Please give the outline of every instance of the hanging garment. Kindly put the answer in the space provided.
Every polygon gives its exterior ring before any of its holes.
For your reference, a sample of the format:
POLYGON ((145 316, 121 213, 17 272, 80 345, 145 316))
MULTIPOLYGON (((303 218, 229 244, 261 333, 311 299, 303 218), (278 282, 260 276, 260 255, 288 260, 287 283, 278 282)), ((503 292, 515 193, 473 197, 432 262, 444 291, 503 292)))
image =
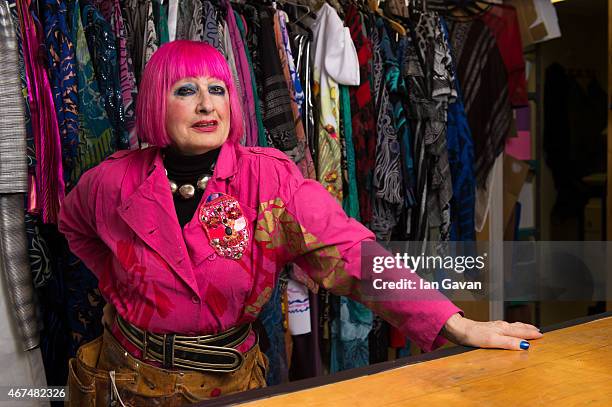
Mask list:
POLYGON ((157 34, 157 45, 160 46, 168 42, 169 42, 168 21, 166 12, 165 8, 163 4, 163 0, 153 0, 153 12, 155 24, 155 30, 157 34))
POLYGON ((137 136, 133 131, 135 123, 135 101, 137 92, 132 59, 128 51, 127 35, 119 2, 119 0, 105 1, 107 0, 95 0, 93 3, 103 16, 111 25, 116 39, 118 62, 120 69, 120 80, 125 120, 126 129, 129 133, 129 149, 139 148, 139 144, 137 136))
POLYGON ((462 21, 448 21, 451 42, 456 58, 457 73, 464 95, 465 108, 474 139, 475 149, 475 169, 478 185, 482 187, 497 155, 503 150, 504 142, 509 130, 512 117, 508 96, 507 87, 506 70, 495 42, 495 38, 485 24, 478 20, 462 21))
POLYGON ((70 175, 75 165, 75 160, 77 156, 78 138, 78 105, 77 82, 74 59, 74 45, 71 40, 70 23, 67 19, 68 15, 67 3, 60 0, 44 0, 44 20, 45 44, 48 51, 46 55, 50 82, 62 145, 63 175, 67 190, 75 186, 70 181, 70 175))
POLYGON ((169 41, 173 41, 178 38, 176 37, 177 31, 177 24, 179 1, 177 0, 168 0, 168 21, 169 41))
POLYGON ((136 83, 140 83, 140 79, 144 66, 144 62, 145 30, 147 23, 148 13, 150 0, 123 0, 121 3, 121 13, 123 17, 126 35, 128 55, 131 55, 136 83))
POLYGON ((346 11, 346 23, 350 29, 352 39, 355 45, 359 60, 360 72, 360 83, 358 87, 349 87, 350 101, 350 107, 352 119, 351 123, 352 129, 355 154, 356 177, 359 188, 358 192, 360 216, 360 221, 366 225, 370 224, 372 217, 372 181, 375 156, 372 152, 376 150, 376 119, 374 113, 370 83, 372 56, 372 50, 370 41, 365 33, 365 28, 360 15, 356 7, 350 3, 346 11))
MULTIPOLYGON (((407 89, 400 70, 397 54, 397 44, 392 44, 390 37, 392 33, 382 18, 377 18, 376 22, 380 43, 380 50, 383 61, 383 66, 385 78, 385 84, 392 109, 393 124, 398 138, 397 143, 390 146, 394 161, 399 154, 401 165, 401 186, 404 210, 409 214, 416 201, 414 194, 415 177, 412 142, 404 102, 408 97, 407 89)), ((404 236, 408 236, 410 232, 410 224, 401 226, 399 233, 404 236)))
POLYGON ((133 132, 135 124, 135 114, 137 90, 132 58, 128 51, 127 34, 121 13, 121 9, 118 0, 113 0, 113 13, 112 18, 115 35, 117 39, 121 86, 122 92, 122 99, 124 107, 125 121, 126 129, 129 133, 129 143, 130 149, 134 149, 139 148, 139 142, 136 134, 133 132))
POLYGON ((245 25, 242 17, 235 11, 236 24, 240 32, 242 42, 244 46, 244 50, 248 65, 250 81, 251 81, 251 89, 253 100, 253 107, 255 111, 257 130, 256 145, 267 146, 265 135, 265 130, 263 124, 263 120, 261 108, 261 101, 259 97, 252 59, 248 48, 245 25), (260 143, 264 142, 264 144, 260 143))
POLYGON ((28 185, 26 154, 25 125, 23 103, 19 70, 18 45, 12 18, 8 3, 1 1, 0 6, 0 69, 0 110, 2 114, 0 118, 0 260, 0 268, 7 284, 8 298, 11 304, 13 317, 19 330, 22 351, 31 350, 39 345, 39 328, 36 316, 32 278, 28 261, 27 242, 24 225, 24 203, 28 185))
POLYGON ((312 90, 313 85, 312 77, 311 40, 307 34, 297 34, 294 32, 292 36, 292 43, 295 50, 296 58, 296 70, 303 84, 302 88, 304 93, 304 99, 301 110, 302 117, 302 121, 307 142, 313 162, 316 163, 315 132, 315 119, 312 90))
POLYGON ((203 1, 204 27, 203 37, 203 41, 214 47, 221 52, 219 33, 218 14, 218 10, 208 1, 203 1))
MULTIPOLYGON (((26 75, 25 56, 22 29, 19 18, 17 7, 16 0, 7 0, 16 39, 18 52, 19 76, 21 84, 21 92, 23 99, 23 103, 24 113, 23 117, 26 131, 26 159, 29 177, 28 184, 28 193, 36 186, 29 180, 33 179, 36 168, 36 154, 35 143, 32 125, 32 118, 30 108, 28 93, 28 79, 26 75)), ((27 205, 30 209, 30 202, 35 200, 28 196, 29 201, 27 205)))
POLYGON ((123 107, 122 92, 120 81, 120 70, 116 46, 116 41, 111 27, 97 9, 92 4, 85 4, 82 8, 82 16, 83 26, 96 77, 101 94, 102 104, 106 111, 107 116, 112 126, 114 138, 114 146, 118 149, 126 149, 130 147, 128 136, 125 126, 125 119, 123 107))
POLYGON ((294 63, 288 42, 288 36, 283 13, 278 11, 273 15, 275 37, 280 60, 286 85, 289 92, 291 108, 298 147, 299 154, 296 158, 296 164, 305 178, 311 179, 315 179, 315 169, 305 135, 298 104, 297 98, 299 98, 301 93, 301 86, 298 79, 297 88, 295 84, 297 77, 295 73, 294 63), (300 89, 300 94, 297 93, 296 89, 300 89), (295 75, 291 74, 292 68, 295 75))
POLYGON ((241 35, 237 25, 233 9, 229 0, 226 0, 226 21, 229 31, 233 53, 236 63, 237 76, 235 78, 238 84, 237 91, 241 97, 245 132, 245 145, 249 146, 253 146, 257 145, 257 122, 254 104, 254 99, 252 91, 252 86, 249 67, 241 35))
MULTIPOLYGON (((0 365, 2 369, 0 373, 0 382, 4 386, 15 386, 15 383, 19 383, 19 387, 38 388, 44 388, 50 385, 46 377, 40 349, 33 349, 24 353, 22 338, 16 327, 14 319, 14 311, 8 294, 9 290, 5 277, 5 271, 2 267, 4 262, 0 262, 0 272, 2 276, 0 280, 0 322, 0 331, 2 335, 0 339, 0 365)), ((6 400, 2 404, 8 406, 17 404, 39 406, 44 405, 40 400, 29 403, 23 399, 17 403, 13 400, 6 400)), ((23 210, 23 199, 19 200, 19 209, 23 210)), ((12 2, 11 7, 16 5, 12 2)))
POLYGON ((74 158, 75 165, 69 178, 74 185, 85 171, 95 166, 116 151, 116 144, 111 123, 104 108, 104 102, 100 94, 83 27, 79 2, 75 1, 71 10, 73 33, 72 41, 75 46, 75 58, 78 81, 78 108, 80 113, 79 118, 79 138, 78 155, 74 158))
POLYGON ((393 230, 400 218, 405 201, 402 192, 402 180, 400 156, 400 147, 396 130, 393 124, 393 109, 386 84, 381 46, 381 41, 376 24, 376 19, 372 17, 367 23, 373 48, 373 68, 372 83, 377 121, 377 133, 376 158, 372 182, 374 198, 372 222, 370 228, 376 235, 378 240, 389 240, 393 230))
MULTIPOLYGON (((231 72, 237 94, 242 95, 241 86, 240 80, 238 74, 238 68, 236 62, 235 55, 229 28, 227 20, 223 20, 221 24, 222 24, 222 31, 223 44, 222 48, 226 52, 223 54, 226 59, 231 72)), ((245 142, 245 133, 241 137, 241 143, 245 142)))
POLYGON ((454 71, 452 65, 452 58, 443 33, 439 16, 432 13, 424 13, 416 27, 415 33, 419 44, 429 44, 428 49, 424 50, 422 45, 418 48, 428 68, 429 66, 430 99, 436 113, 429 116, 425 131, 426 152, 429 166, 428 170, 429 182, 427 190, 427 204, 428 224, 429 228, 433 228, 438 240, 445 241, 449 240, 450 222, 450 202, 452 195, 451 175, 448 160, 447 136, 446 132, 448 103, 453 101, 457 94, 454 85, 454 71))
MULTIPOLYGON (((457 76, 454 74, 457 97, 448 107, 447 134, 448 157, 452 180, 453 194, 451 201, 451 220, 450 241, 474 241, 476 236, 475 231, 475 197, 476 185, 473 168, 474 158, 474 151, 473 142, 463 103, 463 98, 457 76)), ((444 21, 442 25, 449 50, 452 54, 446 26, 444 21)))
POLYGON ((176 39, 183 39, 197 41, 204 41, 203 11, 203 2, 199 0, 185 0, 183 1, 179 1, 176 31, 176 39))
POLYGON ((479 17, 487 26, 495 37, 497 45, 507 71, 508 85, 508 92, 511 103, 513 107, 520 107, 528 105, 528 99, 524 56, 519 24, 516 9, 511 6, 496 5, 490 8, 479 17))
POLYGON ((372 325, 373 314, 367 307, 346 297, 335 297, 336 300, 332 302, 335 317, 331 323, 332 339, 330 373, 335 373, 344 370, 365 366, 369 364, 369 351, 368 338, 372 325))
POLYGON ((36 203, 28 206, 32 212, 41 211, 43 222, 55 223, 60 209, 60 202, 64 196, 64 187, 61 144, 51 87, 46 71, 39 58, 39 48, 44 45, 43 34, 43 28, 38 19, 37 10, 34 4, 26 1, 17 3, 23 35, 24 63, 28 80, 28 103, 31 109, 31 118, 32 130, 35 143, 36 165, 36 178, 31 178, 30 191, 30 196, 36 203))
POLYGON ((340 85, 340 102, 341 112, 342 134, 345 136, 340 139, 344 141, 342 150, 346 152, 346 173, 344 174, 345 184, 348 188, 345 192, 342 204, 347 215, 360 221, 360 214, 358 196, 355 160, 355 151, 353 143, 352 117, 350 105, 350 99, 349 88, 344 85, 340 85))
POLYGON ((313 35, 315 96, 318 96, 320 105, 318 137, 317 172, 318 181, 341 203, 343 198, 343 190, 341 168, 341 154, 340 135, 338 134, 340 117, 339 84, 350 85, 359 85, 359 65, 356 51, 349 32, 334 9, 325 2, 317 14, 317 18, 312 26, 313 35))
POLYGON ((502 152, 511 126, 512 112, 508 96, 506 70, 493 35, 483 22, 478 20, 452 21, 448 22, 452 47, 455 54, 458 78, 463 92, 466 113, 474 142, 474 168, 477 184, 476 217, 475 224, 477 230, 481 230, 488 212, 492 178, 492 169, 496 159, 502 152))
POLYGON ((147 9, 145 26, 144 41, 143 53, 144 51, 143 60, 143 70, 153 54, 157 50, 159 46, 158 32, 157 31, 154 16, 153 8, 153 4, 154 0, 149 0, 146 4, 147 9))
POLYGON ((259 62, 261 70, 261 75, 259 79, 262 83, 263 115, 264 126, 266 130, 268 144, 284 152, 295 162, 300 160, 304 153, 300 148, 293 123, 293 113, 289 94, 279 58, 273 28, 273 19, 270 11, 263 8, 259 10, 260 25, 257 37, 259 62))

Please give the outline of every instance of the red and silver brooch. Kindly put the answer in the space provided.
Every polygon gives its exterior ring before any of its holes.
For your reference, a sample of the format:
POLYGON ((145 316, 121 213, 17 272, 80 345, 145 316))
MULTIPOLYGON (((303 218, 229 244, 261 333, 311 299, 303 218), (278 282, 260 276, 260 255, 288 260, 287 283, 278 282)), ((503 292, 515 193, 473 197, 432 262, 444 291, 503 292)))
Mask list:
POLYGON ((199 219, 209 239, 211 245, 219 256, 235 259, 240 259, 245 251, 249 241, 248 222, 241 209, 239 204, 236 199, 228 195, 222 194, 215 194, 208 199, 210 201, 200 206, 199 219), (210 200, 215 195, 219 196, 210 200))

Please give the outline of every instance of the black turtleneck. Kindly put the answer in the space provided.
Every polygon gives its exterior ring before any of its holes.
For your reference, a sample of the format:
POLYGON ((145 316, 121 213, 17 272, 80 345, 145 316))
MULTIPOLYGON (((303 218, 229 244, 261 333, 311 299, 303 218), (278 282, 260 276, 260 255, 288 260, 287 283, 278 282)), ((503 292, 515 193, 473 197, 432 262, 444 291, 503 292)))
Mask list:
POLYGON ((168 174, 168 178, 172 180, 179 186, 189 183, 196 188, 194 197, 189 199, 183 199, 178 192, 173 195, 173 198, 178 220, 181 228, 191 220, 203 196, 204 192, 196 187, 197 180, 201 176, 205 174, 212 175, 214 166, 220 152, 220 148, 198 155, 185 155, 172 148, 166 148, 164 151, 164 157, 163 162, 168 174))

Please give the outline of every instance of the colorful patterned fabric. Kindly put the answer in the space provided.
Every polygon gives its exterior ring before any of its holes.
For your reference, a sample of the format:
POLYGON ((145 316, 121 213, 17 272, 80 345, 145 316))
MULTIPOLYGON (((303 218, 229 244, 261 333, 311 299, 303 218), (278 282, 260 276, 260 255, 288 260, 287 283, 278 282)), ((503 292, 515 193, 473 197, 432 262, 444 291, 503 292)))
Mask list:
POLYGON ((354 85, 359 84, 359 69, 356 52, 349 32, 345 28, 336 11, 325 2, 317 14, 317 18, 311 27, 313 32, 314 66, 314 94, 320 106, 317 145, 317 175, 319 182, 341 203, 343 199, 343 191, 341 161, 341 150, 339 130, 340 116, 339 84, 354 85))
POLYGON ((133 131, 135 123, 135 101, 137 92, 132 59, 128 51, 127 33, 123 17, 121 11, 121 7, 118 0, 106 1, 108 0, 95 0, 93 3, 103 16, 111 25, 116 39, 118 62, 120 69, 120 78, 122 97, 124 107, 125 123, 126 129, 129 133, 129 143, 130 149, 139 148, 139 142, 136 135, 133 131))
POLYGON ((185 0, 183 1, 179 1, 176 34, 176 39, 184 39, 196 41, 204 41, 204 27, 202 23, 203 19, 203 2, 199 0, 185 0))
POLYGON ((28 103, 31 109, 31 120, 33 136, 35 144, 36 164, 36 178, 31 178, 30 193, 30 201, 35 201, 35 205, 29 205, 29 211, 41 211, 43 222, 55 223, 59 212, 60 202, 64 196, 64 187, 61 143, 51 84, 43 65, 40 61, 39 50, 44 44, 43 28, 38 19, 38 8, 29 1, 17 2, 23 35, 24 62, 28 81, 28 103))
POLYGON ((385 81, 393 113, 393 122, 397 135, 399 144, 399 148, 394 144, 391 149, 394 161, 396 155, 400 154, 402 165, 402 185, 405 208, 409 208, 415 205, 414 186, 415 181, 414 166, 412 151, 413 142, 410 137, 409 127, 404 106, 404 102, 408 97, 407 89, 403 78, 401 74, 398 58, 391 42, 388 29, 385 24, 385 21, 381 18, 377 18, 376 23, 379 31, 380 45, 385 75, 385 81))
POLYGON ((114 140, 114 146, 119 149, 126 149, 130 147, 128 136, 125 126, 125 120, 120 79, 120 68, 118 64, 118 58, 115 38, 111 27, 97 9, 92 4, 85 4, 82 8, 82 20, 86 38, 100 92, 102 102, 109 120, 112 125, 114 140))
POLYGON ((121 14, 123 18, 127 43, 127 47, 128 53, 132 58, 134 74, 136 79, 136 83, 139 83, 141 74, 144 67, 144 44, 145 26, 146 26, 150 0, 123 0, 121 3, 121 14))
POLYGON ((305 178, 315 179, 315 170, 314 165, 306 139, 299 109, 294 79, 291 74, 291 69, 294 64, 292 54, 287 53, 287 45, 284 38, 287 37, 286 27, 282 14, 277 11, 273 17, 276 44, 283 73, 290 98, 291 109, 293 116, 293 123, 295 130, 298 146, 297 155, 293 156, 294 162, 297 164, 305 178))
POLYGON ((369 365, 369 359, 368 336, 372 326, 373 314, 367 307, 346 297, 336 297, 332 303, 332 307, 335 318, 332 320, 331 327, 332 338, 331 347, 331 354, 330 373, 334 373, 345 370, 369 365))
POLYGON ((302 115, 302 105, 304 101, 304 93, 295 65, 295 61, 291 47, 287 26, 287 22, 289 21, 288 15, 283 11, 278 11, 280 28, 284 47, 287 55, 287 60, 290 74, 293 85, 293 90, 292 99, 297 105, 299 114, 302 115))
POLYGON ((154 6, 153 4, 154 0, 147 1, 147 15, 145 24, 144 43, 143 70, 155 51, 159 48, 159 41, 157 29, 155 21, 154 12, 154 6))
POLYGON ((78 103, 76 66, 74 62, 74 45, 71 39, 70 22, 66 20, 68 16, 67 3, 60 0, 44 0, 44 20, 45 44, 48 51, 46 55, 49 77, 60 134, 62 142, 63 178, 68 190, 74 185, 71 181, 71 174, 76 164, 75 161, 78 154, 78 103))
POLYGON ((75 58, 78 81, 78 108, 80 113, 79 118, 79 143, 78 152, 73 170, 70 176, 71 183, 75 184, 83 173, 101 162, 108 156, 116 151, 116 141, 114 137, 112 126, 104 109, 104 104, 100 94, 82 23, 79 2, 75 1, 71 12, 73 32, 72 42, 75 46, 75 58))
POLYGON ((210 1, 203 1, 204 26, 203 41, 216 48, 217 50, 221 51, 220 44, 219 34, 218 17, 218 10, 212 5, 210 1))
POLYGON ((258 79, 262 83, 263 119, 268 144, 284 152, 297 162, 304 151, 300 150, 293 121, 293 114, 290 97, 276 45, 275 35, 273 29, 273 17, 268 9, 261 8, 259 12, 260 27, 257 37, 259 66, 261 70, 261 75, 258 79))
POLYGON ((444 342, 439 333, 444 322, 459 310, 439 293, 432 292, 424 301, 362 301, 358 287, 361 276, 361 242, 374 240, 373 234, 357 222, 348 218, 336 200, 316 181, 304 179, 295 164, 277 149, 247 148, 227 141, 222 147, 213 176, 207 187, 207 194, 219 193, 231 196, 238 202, 251 227, 251 239, 243 256, 238 260, 217 256, 197 218, 181 229, 172 206, 172 195, 168 185, 160 150, 156 148, 119 152, 85 174, 64 201, 59 229, 66 236, 71 248, 98 277, 100 291, 123 318, 141 328, 160 333, 171 332, 190 334, 218 332, 240 324, 254 321, 271 296, 281 268, 287 263, 294 262, 307 272, 311 278, 336 295, 343 295, 362 302, 396 326, 426 351, 444 342))
POLYGON ((244 44, 242 41, 242 37, 238 28, 234 12, 229 0, 226 0, 226 22, 229 29, 229 34, 233 51, 233 56, 236 61, 236 70, 238 75, 236 77, 239 86, 237 88, 238 92, 241 96, 245 128, 245 144, 249 146, 253 146, 257 145, 257 131, 258 131, 250 73, 248 62, 245 52, 244 44))
POLYGON ((129 143, 130 149, 135 149, 139 147, 139 142, 136 134, 133 132, 135 124, 135 114, 137 90, 132 58, 128 51, 126 38, 127 34, 121 13, 121 9, 118 0, 113 0, 113 13, 112 18, 114 31, 117 41, 120 72, 120 78, 122 93, 122 99, 124 107, 126 129, 129 133, 129 143))
POLYGON ((396 129, 393 123, 393 108, 385 81, 384 62, 380 36, 376 27, 376 19, 369 21, 373 53, 373 67, 372 82, 377 120, 377 135, 376 158, 372 181, 374 194, 373 215, 370 227, 379 240, 389 240, 393 230, 399 221, 405 202, 403 194, 402 167, 400 153, 400 146, 396 129))
POLYGON ((370 85, 372 50, 370 41, 364 32, 364 26, 360 15, 356 7, 352 4, 347 7, 345 23, 349 26, 359 59, 360 73, 360 85, 356 87, 349 87, 350 99, 350 109, 352 113, 352 126, 355 154, 356 176, 359 187, 359 205, 361 221, 367 225, 372 221, 372 180, 375 157, 372 153, 376 148, 376 118, 374 114, 373 103, 370 85))
POLYGON ((268 145, 265 136, 265 130, 263 124, 263 120, 261 108, 261 101, 259 97, 252 58, 248 48, 247 41, 246 31, 242 17, 235 10, 234 12, 237 26, 240 32, 248 64, 249 74, 251 81, 251 89, 253 96, 253 103, 255 111, 257 126, 257 144, 264 147, 268 145))

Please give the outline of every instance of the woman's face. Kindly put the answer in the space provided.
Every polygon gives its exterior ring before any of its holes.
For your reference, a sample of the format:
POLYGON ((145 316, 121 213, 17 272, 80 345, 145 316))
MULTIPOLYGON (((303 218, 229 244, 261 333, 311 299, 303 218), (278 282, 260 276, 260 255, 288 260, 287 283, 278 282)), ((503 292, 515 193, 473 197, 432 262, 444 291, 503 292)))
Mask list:
POLYGON ((167 96, 166 125, 166 130, 172 141, 172 145, 182 153, 188 155, 194 155, 201 154, 219 147, 226 141, 230 128, 230 105, 228 92, 225 83, 221 80, 205 76, 183 78, 175 83, 171 88, 167 96))

